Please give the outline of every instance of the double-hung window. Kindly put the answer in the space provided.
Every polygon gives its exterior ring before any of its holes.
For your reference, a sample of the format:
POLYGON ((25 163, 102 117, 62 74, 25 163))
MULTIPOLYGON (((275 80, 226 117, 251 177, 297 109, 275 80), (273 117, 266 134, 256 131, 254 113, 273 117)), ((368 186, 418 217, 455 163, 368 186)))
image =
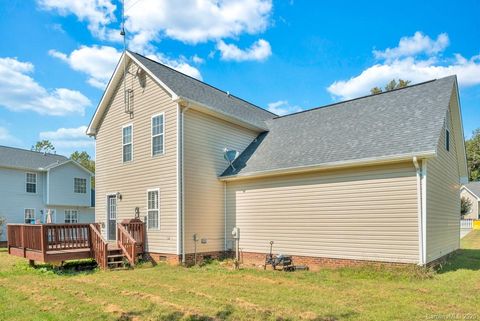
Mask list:
POLYGON ((156 115, 152 117, 151 122, 151 138, 152 152, 152 156, 160 155, 164 153, 164 114, 162 113, 163 114, 156 115))
POLYGON ((35 222, 35 210, 36 209, 28 208, 24 210, 24 220, 25 224, 34 224, 35 222))
POLYGON ((76 210, 65 210, 65 223, 78 223, 78 211, 76 210))
POLYGON ((74 178, 74 192, 77 193, 81 193, 85 194, 86 192, 86 181, 88 181, 84 178, 74 178))
POLYGON ((127 162, 132 161, 133 157, 133 127, 132 125, 128 125, 123 127, 122 131, 123 149, 122 158, 123 156, 123 162, 127 162))
POLYGON ((37 179, 37 174, 35 173, 26 173, 26 192, 29 193, 36 193, 37 179))
POLYGON ((158 229, 159 227, 159 191, 158 189, 156 190, 150 190, 147 192, 148 196, 147 195, 148 199, 147 205, 148 207, 147 211, 148 215, 148 229, 158 229))

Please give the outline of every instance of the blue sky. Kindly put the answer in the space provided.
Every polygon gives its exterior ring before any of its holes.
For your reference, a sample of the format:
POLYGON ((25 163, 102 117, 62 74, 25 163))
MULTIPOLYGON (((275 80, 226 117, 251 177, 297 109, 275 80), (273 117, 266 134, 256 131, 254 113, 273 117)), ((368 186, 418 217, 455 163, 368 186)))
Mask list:
MULTIPOLYGON (((367 94, 372 86, 383 86, 391 78, 411 79, 414 83, 455 73, 459 78, 465 137, 480 126, 480 2, 476 1, 435 1, 434 5, 428 2, 404 1, 400 4, 382 1, 282 1, 256 0, 206 1, 126 0, 126 24, 130 49, 151 57, 265 108, 281 114, 319 106, 367 94)), ((0 144, 28 148, 40 138, 51 139, 59 152, 68 155, 75 150, 85 150, 94 156, 94 143, 84 133, 122 49, 121 39, 118 34, 121 3, 111 0, 11 0, 0 2, 0 27, 2 38, 0 49, 0 144)))

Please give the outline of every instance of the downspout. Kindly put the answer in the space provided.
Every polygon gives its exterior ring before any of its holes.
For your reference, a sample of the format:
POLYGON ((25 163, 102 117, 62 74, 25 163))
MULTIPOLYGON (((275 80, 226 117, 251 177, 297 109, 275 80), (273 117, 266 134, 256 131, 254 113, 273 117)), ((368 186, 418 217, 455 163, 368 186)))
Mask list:
POLYGON ((228 182, 224 181, 224 221, 224 252, 228 251, 227 250, 227 197, 226 199, 227 193, 227 183, 228 182))
POLYGON ((181 105, 180 106, 181 126, 180 130, 181 140, 181 146, 180 150, 181 154, 181 182, 180 180, 181 188, 181 244, 181 249, 182 263, 184 264, 186 260, 185 255, 185 226, 184 221, 185 223, 184 204, 184 115, 188 109, 190 109, 187 102, 187 107, 183 109, 181 105))
POLYGON ((421 166, 418 161, 417 157, 413 157, 413 163, 415 167, 416 171, 417 187, 417 196, 418 218, 418 222, 419 244, 419 265, 422 266, 425 264, 424 255, 425 250, 424 245, 424 217, 423 194, 423 188, 422 186, 423 174, 421 166))

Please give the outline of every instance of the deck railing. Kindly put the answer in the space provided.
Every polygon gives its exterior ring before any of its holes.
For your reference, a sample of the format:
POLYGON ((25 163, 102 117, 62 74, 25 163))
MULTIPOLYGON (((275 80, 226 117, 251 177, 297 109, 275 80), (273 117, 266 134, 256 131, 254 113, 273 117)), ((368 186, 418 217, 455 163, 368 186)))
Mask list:
POLYGON ((100 268, 106 269, 108 264, 108 244, 101 234, 99 230, 98 224, 89 224, 90 236, 90 245, 92 256, 95 260, 100 268))
POLYGON ((84 249, 90 247, 90 224, 44 224, 46 225, 39 225, 44 228, 46 234, 47 248, 46 250, 53 250, 76 249, 84 249))
POLYGON ((472 219, 463 219, 460 221, 460 225, 461 229, 471 229, 473 228, 473 224, 474 220, 472 219))
MULTIPOLYGON (((102 237, 99 224, 7 224, 7 231, 8 249, 10 254, 20 256, 34 260, 46 262, 49 261, 80 258, 86 258, 90 257, 95 259, 101 268, 107 268, 108 264, 108 242, 102 237)), ((145 234, 144 227, 144 223, 138 220, 131 220, 117 225, 118 245, 127 259, 134 265, 138 254, 144 252, 144 240, 145 234)))
POLYGON ((139 246, 143 249, 145 237, 145 223, 139 220, 131 220, 128 222, 122 222, 121 224, 126 230, 135 240, 137 244, 137 246, 139 246))
POLYGON ((127 230, 124 225, 120 224, 117 224, 117 238, 118 238, 117 242, 123 253, 128 260, 132 266, 135 265, 136 258, 137 256, 136 252, 137 244, 136 240, 133 237, 127 230))

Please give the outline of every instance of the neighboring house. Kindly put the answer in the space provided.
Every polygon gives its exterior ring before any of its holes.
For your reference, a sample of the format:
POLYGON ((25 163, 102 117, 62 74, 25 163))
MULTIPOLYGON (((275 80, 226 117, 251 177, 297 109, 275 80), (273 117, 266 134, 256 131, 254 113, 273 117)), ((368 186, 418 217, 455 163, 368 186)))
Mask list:
POLYGON ((147 250, 155 260, 191 261, 195 252, 201 256, 218 256, 235 248, 231 232, 234 227, 240 228, 239 246, 244 260, 263 262, 272 239, 275 252, 294 255, 296 262, 346 264, 356 261, 373 261, 427 264, 459 248, 459 192, 461 183, 466 182, 467 168, 456 77, 452 76, 376 95, 363 97, 281 117, 140 55, 129 51, 121 58, 86 133, 96 137, 96 220, 104 225, 103 234, 111 240, 116 240, 115 223, 138 214, 147 222, 147 250), (230 167, 224 158, 224 148, 237 151, 241 154, 230 167), (127 70, 124 83, 124 63, 127 70))
MULTIPOLYGON (((31 224, 48 222, 48 215, 52 223, 61 223, 94 222, 94 210, 92 203, 91 179, 93 174, 76 162, 60 155, 37 152, 4 146, 0 146, 0 192, 2 196, 0 204, 0 215, 6 218, 7 223, 24 223, 31 224)), ((5 237, 0 241, 5 241, 5 237)))
POLYGON ((472 207, 470 211, 467 215, 464 216, 464 219, 480 219, 480 208, 479 204, 480 200, 480 182, 471 182, 467 184, 466 184, 461 187, 461 191, 460 196, 469 199, 472 203, 472 207))

